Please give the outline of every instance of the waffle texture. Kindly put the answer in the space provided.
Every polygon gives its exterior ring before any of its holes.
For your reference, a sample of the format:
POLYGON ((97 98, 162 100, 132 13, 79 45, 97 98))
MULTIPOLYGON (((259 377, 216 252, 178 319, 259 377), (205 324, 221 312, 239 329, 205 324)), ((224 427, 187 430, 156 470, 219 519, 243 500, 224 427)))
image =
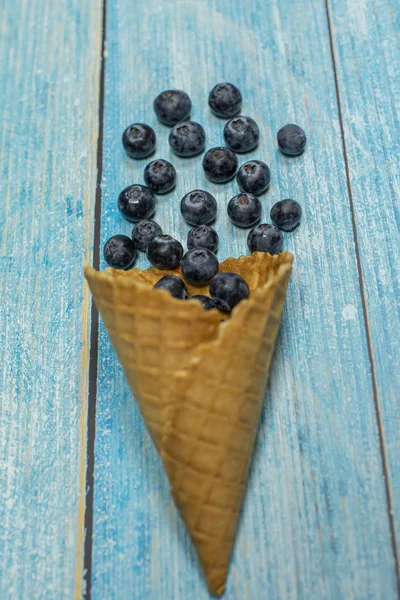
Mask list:
MULTIPOLYGON (((152 286, 166 273, 153 268, 143 271, 136 269, 127 272, 108 269, 100 273, 87 266, 85 271, 97 308, 101 314, 155 445, 162 458, 170 482, 172 495, 198 553, 211 593, 221 595, 224 590, 253 448, 259 422, 266 381, 292 266, 292 256, 286 252, 274 256, 257 252, 237 259, 229 258, 220 265, 220 272, 236 272, 246 279, 251 292, 250 298, 241 302, 228 318, 217 310, 204 311, 198 302, 177 300, 164 290, 153 290, 152 286)), ((207 288, 188 287, 190 294, 207 293, 207 288)), ((178 269, 169 274, 180 274, 178 269)))

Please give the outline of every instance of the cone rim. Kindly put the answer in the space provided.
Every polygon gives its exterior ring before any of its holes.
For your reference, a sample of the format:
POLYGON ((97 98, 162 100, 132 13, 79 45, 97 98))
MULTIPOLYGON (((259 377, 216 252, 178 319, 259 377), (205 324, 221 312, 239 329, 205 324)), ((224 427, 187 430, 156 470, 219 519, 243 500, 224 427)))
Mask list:
MULTIPOLYGON (((237 258, 229 257, 220 263, 220 267, 233 261, 239 263, 254 262, 257 267, 257 260, 267 256, 272 262, 279 261, 279 265, 275 272, 272 272, 265 282, 251 290, 250 296, 235 306, 231 313, 224 313, 217 309, 205 311, 199 302, 185 302, 172 296, 168 291, 158 288, 150 291, 154 294, 158 294, 163 300, 163 304, 180 310, 199 317, 204 321, 216 322, 221 320, 222 315, 229 321, 241 310, 267 287, 274 287, 292 270, 293 255, 286 251, 278 254, 272 255, 268 253, 256 252, 250 255, 242 255, 237 258)), ((93 280, 100 283, 118 284, 128 288, 130 287, 145 291, 150 290, 150 284, 136 278, 142 274, 159 274, 160 278, 165 275, 173 274, 183 277, 179 268, 171 271, 161 271, 153 267, 145 269, 135 268, 126 271, 108 267, 103 270, 98 270, 87 264, 84 268, 84 276, 88 281, 93 280)))

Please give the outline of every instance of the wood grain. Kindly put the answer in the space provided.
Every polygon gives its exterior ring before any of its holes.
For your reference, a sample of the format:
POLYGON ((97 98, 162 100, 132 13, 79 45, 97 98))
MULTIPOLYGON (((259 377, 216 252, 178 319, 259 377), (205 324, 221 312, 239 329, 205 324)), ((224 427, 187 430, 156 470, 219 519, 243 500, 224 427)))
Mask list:
POLYGON ((85 485, 88 340, 90 298, 82 277, 83 264, 91 261, 96 162, 98 87, 101 29, 101 4, 70 0, 2 2, 0 33, 1 112, 0 139, 0 196, 1 200, 0 223, 0 344, 2 351, 0 382, 0 596, 4 600, 71 598, 82 596, 85 485))
POLYGON ((400 279, 400 212, 399 207, 400 185, 400 84, 398 76, 400 45, 400 3, 387 0, 360 0, 356 2, 331 0, 330 11, 344 128, 346 149, 349 163, 349 175, 366 303, 368 326, 377 386, 376 395, 377 410, 382 430, 382 446, 387 473, 388 491, 393 516, 394 544, 398 546, 400 535, 400 279))
MULTIPOLYGON (((193 119, 205 125, 208 147, 221 143, 223 122, 208 113, 207 93, 217 81, 226 80, 238 84, 244 95, 243 113, 255 117, 263 133, 259 150, 248 155, 265 159, 272 171, 272 187, 263 199, 265 221, 273 201, 292 196, 302 203, 305 215, 300 229, 285 238, 285 247, 295 254, 295 266, 266 397, 262 423, 229 580, 226 598, 277 598, 381 599, 396 598, 396 578, 377 423, 342 146, 325 2, 317 0, 307 3, 284 0, 237 2, 225 0, 201 2, 175 0, 161 5, 155 0, 114 0, 108 10, 103 183, 102 242, 115 233, 130 233, 131 226, 118 215, 116 201, 119 191, 128 184, 141 181, 146 161, 132 161, 124 156, 120 140, 123 129, 134 120, 154 125, 158 138, 157 155, 171 160, 179 172, 176 191, 158 200, 156 217, 165 230, 184 241, 188 230, 179 213, 179 201, 184 192, 198 186, 215 193, 220 208, 216 225, 221 239, 220 258, 246 253, 246 233, 231 226, 226 215, 226 202, 235 193, 235 183, 219 186, 205 182, 200 159, 178 159, 171 154, 167 144, 168 129, 156 123, 151 101, 163 88, 184 88, 194 100, 193 119), (297 159, 284 158, 276 150, 275 132, 288 121, 302 125, 310 138, 305 154, 297 159)), ((166 480, 102 324, 99 345, 92 591, 93 599, 160 598, 167 600, 208 597, 193 550, 170 499, 166 480)), ((143 256, 137 266, 146 266, 143 256)))

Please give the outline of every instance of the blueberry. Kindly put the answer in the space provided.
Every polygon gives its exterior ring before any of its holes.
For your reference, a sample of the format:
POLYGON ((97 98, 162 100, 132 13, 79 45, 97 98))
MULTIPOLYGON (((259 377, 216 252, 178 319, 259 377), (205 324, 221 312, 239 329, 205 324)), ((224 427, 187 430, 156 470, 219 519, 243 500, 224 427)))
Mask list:
POLYGON ((258 160, 252 160, 242 164, 237 173, 236 179, 239 187, 243 192, 247 192, 256 195, 260 194, 266 190, 270 183, 270 170, 266 163, 258 160))
POLYGON ((306 143, 306 134, 302 128, 294 124, 287 124, 278 131, 277 138, 279 148, 283 154, 290 156, 298 156, 304 151, 306 143))
POLYGON ((260 224, 251 230, 248 235, 247 242, 250 252, 260 251, 261 252, 267 252, 271 254, 277 254, 282 251, 283 243, 283 233, 275 225, 265 224, 260 224))
POLYGON ((126 128, 122 137, 122 142, 127 155, 135 159, 141 159, 148 156, 154 152, 156 144, 156 136, 154 130, 148 125, 139 123, 135 123, 126 128))
POLYGON ((104 258, 108 265, 116 269, 127 269, 133 265, 136 257, 136 251, 134 243, 128 236, 122 235, 115 235, 108 240, 105 244, 103 254, 104 254, 104 258))
POLYGON ((220 183, 230 180, 236 173, 238 162, 237 158, 234 152, 228 148, 224 147, 216 147, 207 151, 203 159, 203 167, 205 174, 210 181, 220 183))
POLYGON ((156 194, 163 194, 172 190, 176 183, 176 171, 173 165, 165 159, 158 159, 149 163, 144 170, 144 179, 147 186, 156 194))
POLYGON ((123 216, 129 221, 136 222, 151 217, 155 210, 155 197, 152 191, 148 187, 138 184, 134 184, 123 189, 119 195, 118 200, 118 207, 123 216))
POLYGON ((162 229, 159 224, 152 220, 145 219, 138 222, 135 226, 132 232, 132 239, 134 243, 136 248, 144 252, 146 252, 148 245, 153 238, 157 236, 162 234, 162 229))
POLYGON ((153 289, 164 289, 168 291, 173 297, 183 300, 187 299, 187 290, 185 284, 182 279, 176 276, 172 275, 162 277, 154 286, 153 289))
POLYGON ((200 225, 207 224, 214 220, 217 212, 217 203, 214 197, 209 192, 201 190, 193 190, 184 196, 181 201, 181 212, 184 219, 189 225, 200 225))
POLYGON ((218 309, 228 312, 232 310, 236 304, 242 300, 249 297, 250 293, 247 283, 242 277, 234 273, 227 272, 218 274, 210 281, 210 294, 218 309))
POLYGON ((203 295, 199 294, 201 295, 196 295, 191 297, 190 300, 199 300, 204 310, 209 310, 217 307, 214 301, 214 300, 207 296, 203 295))
POLYGON ((260 220, 262 208, 259 199, 254 195, 246 193, 240 193, 231 199, 228 204, 227 212, 232 222, 236 225, 244 228, 251 227, 260 220))
POLYGON ((258 126, 252 118, 244 116, 238 116, 227 122, 224 128, 224 138, 227 145, 236 152, 243 153, 253 150, 258 144, 260 135, 258 126))
POLYGON ((185 122, 181 122, 174 126, 169 135, 169 143, 171 148, 176 155, 183 157, 189 157, 199 154, 204 149, 205 143, 205 133, 203 127, 199 124, 192 121, 185 122))
POLYGON ((163 124, 171 126, 190 118, 192 104, 190 98, 185 92, 178 90, 167 90, 158 95, 153 104, 155 112, 158 118, 163 124))
POLYGON ((283 199, 285 200, 278 201, 272 208, 270 213, 271 219, 276 226, 285 231, 289 232, 294 230, 299 225, 302 214, 302 210, 300 205, 297 201, 289 199, 283 199))
POLYGON ((216 231, 212 228, 206 225, 201 225, 191 229, 188 234, 187 241, 187 246, 189 250, 195 248, 205 248, 210 250, 215 253, 217 251, 219 242, 219 237, 216 231))
POLYGON ((216 115, 223 118, 230 118, 239 113, 241 108, 242 98, 241 92, 239 90, 236 86, 230 83, 218 83, 211 91, 209 95, 209 106, 216 115))
POLYGON ((178 241, 171 236, 163 234, 165 235, 159 235, 153 238, 149 243, 147 249, 147 257, 152 265, 160 269, 174 269, 178 267, 181 261, 183 254, 183 248, 179 241, 178 241))
POLYGON ((207 284, 214 276, 218 272, 219 266, 218 260, 212 251, 204 248, 194 248, 196 249, 189 250, 183 257, 181 264, 181 270, 184 277, 191 285, 200 286, 207 284))

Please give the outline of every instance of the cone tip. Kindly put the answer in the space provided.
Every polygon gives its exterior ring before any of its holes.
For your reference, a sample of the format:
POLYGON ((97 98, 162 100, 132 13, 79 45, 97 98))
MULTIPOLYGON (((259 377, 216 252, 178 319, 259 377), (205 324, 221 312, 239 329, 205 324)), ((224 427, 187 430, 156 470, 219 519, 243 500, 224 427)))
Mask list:
POLYGON ((210 592, 213 596, 220 597, 225 593, 226 585, 225 587, 227 574, 226 572, 225 574, 216 576, 207 577, 206 573, 208 587, 210 592))

